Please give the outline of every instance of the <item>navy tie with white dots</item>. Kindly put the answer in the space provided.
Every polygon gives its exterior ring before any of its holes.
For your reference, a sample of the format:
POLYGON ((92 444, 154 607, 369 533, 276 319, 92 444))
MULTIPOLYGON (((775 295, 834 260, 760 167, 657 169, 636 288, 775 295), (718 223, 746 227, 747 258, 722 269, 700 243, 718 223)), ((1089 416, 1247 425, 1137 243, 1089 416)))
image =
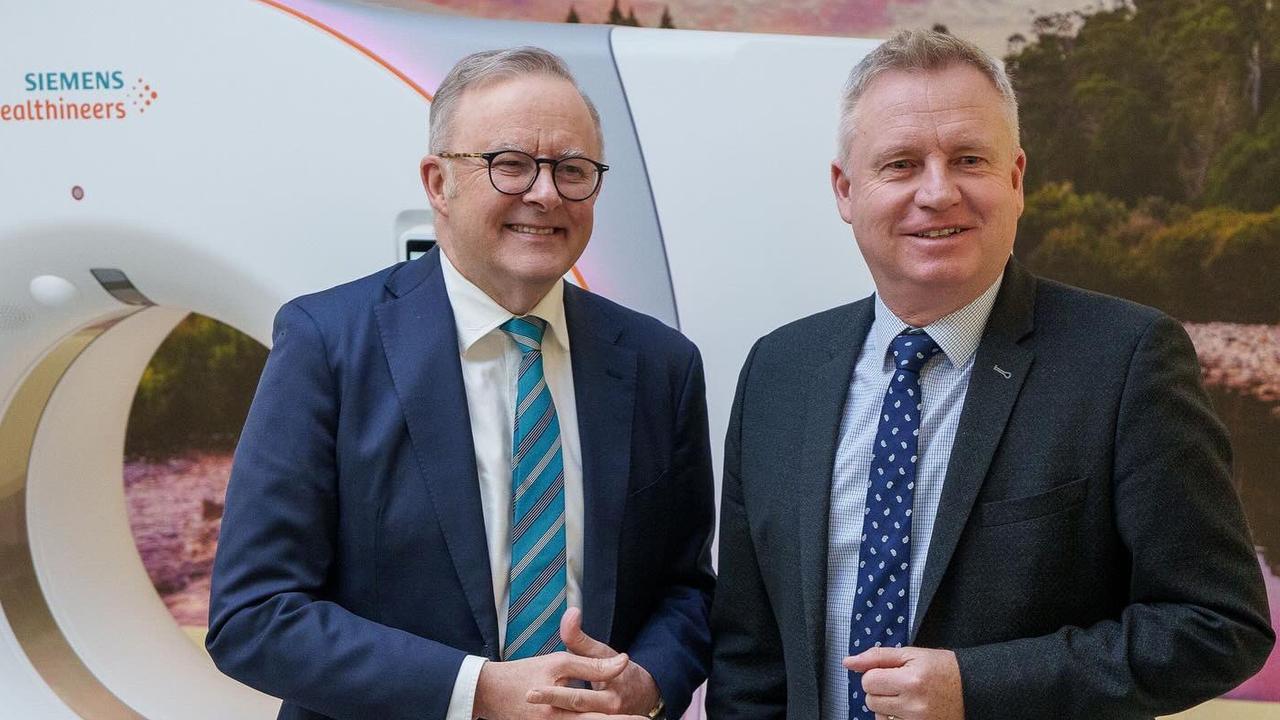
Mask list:
MULTIPOLYGON (((894 338, 890 345, 894 369, 884 400, 874 446, 860 547, 857 579, 849 641, 849 655, 856 655, 873 647, 901 647, 907 642, 909 613, 910 540, 921 412, 923 404, 919 374, 925 363, 941 350, 935 341, 922 331, 909 331, 894 338)), ((851 720, 874 720, 875 714, 866 708, 860 673, 849 672, 849 716, 851 720)))

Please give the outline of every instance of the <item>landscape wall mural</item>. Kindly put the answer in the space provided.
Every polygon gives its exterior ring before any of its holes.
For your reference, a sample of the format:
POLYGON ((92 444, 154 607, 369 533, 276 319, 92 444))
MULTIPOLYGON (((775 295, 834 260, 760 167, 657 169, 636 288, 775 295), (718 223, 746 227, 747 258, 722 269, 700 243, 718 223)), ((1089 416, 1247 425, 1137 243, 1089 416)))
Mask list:
POLYGON ((134 540, 151 581, 177 623, 202 645, 207 626, 211 572, 233 452, 268 352, 265 347, 240 331, 202 315, 190 314, 174 328, 159 347, 144 372, 132 405, 126 433, 124 475, 126 507, 134 540))
MULTIPOLYGON (((685 28, 882 37, 900 27, 936 27, 974 40, 1007 61, 1021 102, 1023 143, 1028 155, 1027 203, 1014 253, 1037 274, 1159 307, 1182 321, 1194 341, 1213 402, 1230 430, 1235 456, 1235 478, 1267 582, 1274 624, 1280 626, 1280 388, 1280 31, 1280 2, 1268 0, 1137 0, 1088 4, 1067 0, 801 0, 791 3, 721 0, 614 2, 610 0, 445 0, 420 5, 492 17, 685 28)), ((124 478, 131 521, 143 563, 175 619, 199 640, 206 628, 209 577, 232 452, 267 352, 260 345, 226 325, 193 314, 159 348, 138 389, 128 429, 124 478)), ((1280 703, 1280 649, 1260 674, 1229 695, 1236 698, 1280 703)))
MULTIPOLYGON (((1280 136, 1280 8, 1271 0, 1163 0, 1124 3, 1086 13, 1063 13, 1037 18, 1029 35, 1012 38, 1005 58, 1019 95, 1024 146, 1028 155, 1027 203, 1014 253, 1040 275, 1159 307, 1183 322, 1197 349, 1206 386, 1232 437, 1234 474, 1268 588, 1273 626, 1280 626, 1280 440, 1280 136)), ((1280 650, 1275 651, 1260 674, 1230 694, 1237 698, 1280 702, 1280 650)))

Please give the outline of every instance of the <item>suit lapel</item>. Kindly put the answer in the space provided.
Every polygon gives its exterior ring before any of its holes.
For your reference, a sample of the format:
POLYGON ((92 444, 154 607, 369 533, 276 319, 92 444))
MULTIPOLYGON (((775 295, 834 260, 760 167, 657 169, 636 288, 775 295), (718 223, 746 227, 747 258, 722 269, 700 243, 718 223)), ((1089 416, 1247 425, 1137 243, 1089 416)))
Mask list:
POLYGON ((914 638, 940 585, 972 510, 975 500, 1003 434, 1011 412, 1035 355, 1030 348, 1018 344, 1033 328, 1035 279, 1011 259, 976 355, 950 458, 931 539, 912 631, 914 638))
POLYGON ((381 339, 417 459, 464 593, 491 658, 500 651, 491 575, 473 443, 454 320, 440 267, 437 249, 425 257, 403 266, 387 280, 387 289, 396 297, 374 308, 381 339))
POLYGON ((617 589, 617 569, 620 534, 630 478, 633 408, 635 404, 637 353, 616 343, 622 332, 620 324, 585 292, 565 284, 565 314, 570 336, 572 367, 582 463, 584 510, 583 627, 587 634, 606 643, 610 641, 617 589))
POLYGON ((821 693, 822 665, 825 660, 826 606, 830 488, 845 403, 853 370, 874 317, 874 303, 868 298, 854 304, 840 322, 831 328, 831 341, 829 357, 812 371, 806 394, 801 471, 794 492, 799 511, 795 516, 797 524, 796 531, 801 551, 800 577, 811 670, 816 689, 821 693))

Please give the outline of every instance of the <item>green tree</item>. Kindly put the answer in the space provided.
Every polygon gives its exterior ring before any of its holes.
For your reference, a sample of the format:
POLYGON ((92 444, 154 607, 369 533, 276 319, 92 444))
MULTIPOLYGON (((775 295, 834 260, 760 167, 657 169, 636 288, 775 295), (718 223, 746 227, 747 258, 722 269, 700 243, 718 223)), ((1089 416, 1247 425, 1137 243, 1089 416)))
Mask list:
POLYGON ((1140 14, 1152 13, 1149 35, 1155 59, 1166 75, 1169 91, 1167 105, 1174 139, 1179 149, 1177 171, 1186 198, 1199 199, 1205 188, 1211 162, 1236 132, 1252 124, 1256 115, 1251 112, 1248 79, 1253 30, 1247 25, 1248 19, 1257 14, 1255 6, 1268 0, 1165 0, 1159 3, 1141 3, 1140 14))
POLYGON ((1021 53, 1027 47, 1028 39, 1023 33, 1013 33, 1007 39, 1007 56, 1015 56, 1021 53))
POLYGON ((1071 97, 1072 87, 1070 58, 1074 43, 1074 35, 1057 26, 1049 26, 1047 16, 1037 19, 1035 39, 1023 46, 1021 51, 1006 58, 1006 65, 1014 81, 1019 100, 1022 143, 1028 154, 1026 181, 1029 191, 1053 181, 1074 181, 1074 166, 1080 162, 1089 162, 1076 150, 1079 142, 1077 108, 1071 97))
POLYGON ((660 20, 659 27, 667 29, 674 29, 676 26, 673 21, 668 5, 664 5, 663 13, 660 20))
POLYGON ((1060 13, 1036 18, 1031 39, 1011 37, 1008 61, 1022 107, 1024 145, 1029 155, 1028 185, 1033 189, 1048 181, 1070 181, 1082 192, 1102 191, 1133 203, 1153 194, 1196 203, 1204 201, 1220 158, 1251 155, 1248 141, 1235 142, 1240 132, 1257 132, 1259 121, 1280 94, 1280 53, 1276 47, 1280 24, 1274 0, 1135 0, 1090 14, 1060 13))
POLYGON ((1011 37, 1007 60, 1021 103, 1023 144, 1028 153, 1027 202, 1015 251, 1037 273, 1155 305, 1186 321, 1280 322, 1280 297, 1272 277, 1280 261, 1280 18, 1276 0, 1129 0, 1089 14, 1067 13, 1036 18, 1031 39, 1011 37))
POLYGON ((1033 271, 1058 280, 1109 294, 1128 294, 1121 290, 1129 284, 1132 265, 1129 260, 1131 242, 1124 242, 1128 235, 1116 231, 1128 220, 1129 212, 1124 203, 1099 193, 1077 194, 1069 183, 1047 184, 1028 197, 1014 250, 1033 271))
POLYGON ((1078 194, 1070 182, 1047 183, 1027 196, 1024 212, 1019 222, 1018 238, 1015 244, 1015 252, 1020 258, 1030 261, 1053 229, 1077 225, 1082 231, 1097 235, 1106 233, 1126 219, 1128 210, 1124 203, 1100 193, 1078 194))
POLYGON ((1272 212, 1257 217, 1254 221, 1246 223, 1226 242, 1218 246, 1206 260, 1203 277, 1207 279, 1206 298, 1210 298, 1214 307, 1214 319, 1228 318, 1238 322, 1280 324, 1280 294, 1277 290, 1275 280, 1276 269, 1280 267, 1280 212, 1272 212))
POLYGON ((1195 213, 1183 221, 1164 228, 1149 237, 1138 253, 1153 286, 1161 290, 1153 303, 1185 321, 1206 321, 1226 319, 1245 322, 1280 323, 1280 293, 1275 292, 1273 274, 1280 261, 1280 213, 1250 213, 1227 208, 1210 208, 1195 213))
POLYGON ((1006 59, 1016 84, 1022 109, 1023 144, 1029 155, 1027 184, 1033 188, 1047 182, 1067 180, 1083 192, 1103 191, 1131 202, 1149 195, 1183 197, 1176 173, 1176 152, 1168 119, 1150 110, 1165 103, 1166 88, 1158 66, 1151 59, 1145 41, 1134 31, 1138 20, 1132 9, 1120 8, 1086 17, 1073 13, 1041 17, 1035 25, 1036 39, 1006 59))
POLYGON ((1205 195, 1206 202, 1252 211, 1268 211, 1280 206, 1280 103, 1274 103, 1255 130, 1239 132, 1229 141, 1210 168, 1205 195))
POLYGON ((132 456, 159 456, 190 450, 225 450, 235 446, 267 355, 266 349, 247 335, 205 316, 191 314, 176 326, 157 350, 144 372, 135 395, 126 432, 126 453, 132 456))

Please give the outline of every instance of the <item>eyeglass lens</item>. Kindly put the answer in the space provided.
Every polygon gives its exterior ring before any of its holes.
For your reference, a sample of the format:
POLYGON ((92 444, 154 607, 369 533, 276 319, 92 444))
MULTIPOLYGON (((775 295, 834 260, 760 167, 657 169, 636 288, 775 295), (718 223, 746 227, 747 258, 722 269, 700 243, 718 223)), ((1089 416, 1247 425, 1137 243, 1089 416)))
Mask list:
MULTIPOLYGON (((506 194, 523 194, 534 184, 540 166, 533 157, 518 151, 506 151, 494 156, 490 163, 490 176, 495 188, 506 194)), ((562 196, 570 200, 584 200, 596 190, 600 173, 595 164, 584 158, 564 158, 554 163, 552 177, 554 185, 562 196)))

